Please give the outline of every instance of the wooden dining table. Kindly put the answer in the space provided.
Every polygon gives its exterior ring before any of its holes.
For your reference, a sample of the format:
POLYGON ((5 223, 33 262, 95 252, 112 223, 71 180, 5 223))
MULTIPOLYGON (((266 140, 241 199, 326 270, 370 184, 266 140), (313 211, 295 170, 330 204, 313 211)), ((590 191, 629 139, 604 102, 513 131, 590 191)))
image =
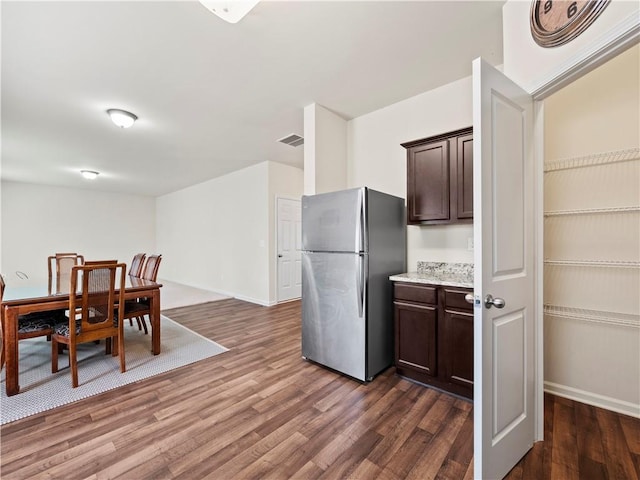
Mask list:
MULTIPOLYGON (((7 396, 17 395, 20 391, 19 382, 18 317, 24 314, 62 309, 68 309, 70 296, 69 292, 52 292, 47 284, 32 286, 6 286, 1 306, 3 314, 3 339, 5 351, 6 369, 6 390, 7 396)), ((163 284, 127 275, 124 296, 127 301, 139 298, 148 298, 150 302, 150 320, 152 327, 151 350, 154 356, 160 353, 161 340, 160 333, 160 289, 163 284)), ((116 292, 119 292, 120 286, 116 285, 116 292)))

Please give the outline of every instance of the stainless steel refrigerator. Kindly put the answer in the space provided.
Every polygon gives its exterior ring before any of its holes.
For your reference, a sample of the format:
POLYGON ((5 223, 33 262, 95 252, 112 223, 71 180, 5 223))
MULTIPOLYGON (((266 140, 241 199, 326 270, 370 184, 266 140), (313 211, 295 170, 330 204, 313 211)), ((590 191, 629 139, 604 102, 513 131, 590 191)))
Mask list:
POLYGON ((302 197, 302 357, 363 381, 368 381, 393 363, 394 341, 392 287, 389 275, 406 272, 406 226, 404 199, 363 187, 347 190, 302 197))

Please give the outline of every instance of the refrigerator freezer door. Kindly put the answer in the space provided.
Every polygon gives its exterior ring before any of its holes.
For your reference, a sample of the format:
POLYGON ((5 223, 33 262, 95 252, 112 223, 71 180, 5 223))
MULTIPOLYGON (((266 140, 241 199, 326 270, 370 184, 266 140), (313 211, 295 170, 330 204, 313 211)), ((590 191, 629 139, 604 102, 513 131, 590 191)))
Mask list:
POLYGON ((364 207, 366 188, 360 188, 302 197, 302 250, 307 251, 342 252, 360 252, 368 250, 366 246, 364 207))
POLYGON ((367 380, 365 351, 366 335, 366 273, 367 255, 343 253, 318 253, 302 252, 303 281, 302 286, 302 352, 303 357, 363 381, 367 380))

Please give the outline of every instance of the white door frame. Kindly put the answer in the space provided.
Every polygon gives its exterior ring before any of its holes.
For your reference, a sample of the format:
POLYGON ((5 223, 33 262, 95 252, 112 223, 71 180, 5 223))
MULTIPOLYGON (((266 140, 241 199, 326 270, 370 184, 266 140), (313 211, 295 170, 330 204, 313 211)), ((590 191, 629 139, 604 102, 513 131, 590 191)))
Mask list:
POLYGON ((597 39, 587 48, 557 68, 551 76, 536 87, 531 93, 534 100, 534 183, 535 196, 534 231, 536 242, 535 260, 536 282, 536 303, 535 344, 535 367, 536 409, 535 436, 537 441, 544 440, 544 365, 543 361, 544 347, 544 316, 543 312, 544 270, 544 216, 544 99, 580 78, 634 45, 640 42, 640 22, 636 19, 629 17, 618 24, 606 35, 597 39))

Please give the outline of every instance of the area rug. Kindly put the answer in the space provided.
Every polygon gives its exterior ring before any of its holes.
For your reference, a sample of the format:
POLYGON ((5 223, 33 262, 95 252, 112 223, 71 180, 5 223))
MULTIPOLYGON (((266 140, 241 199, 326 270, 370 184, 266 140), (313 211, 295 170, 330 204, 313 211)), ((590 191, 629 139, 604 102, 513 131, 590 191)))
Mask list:
POLYGON ((51 344, 43 337, 19 341, 20 393, 10 397, 6 396, 5 368, 0 379, 0 424, 4 424, 85 398, 226 352, 226 348, 194 332, 162 315, 161 320, 161 352, 158 356, 151 355, 151 335, 146 335, 135 326, 125 325, 126 373, 120 373, 118 357, 104 356, 104 341, 99 345, 92 343, 83 344, 78 347, 79 388, 71 388, 71 373, 68 367, 68 355, 62 354, 59 358, 59 372, 51 374, 51 344))

